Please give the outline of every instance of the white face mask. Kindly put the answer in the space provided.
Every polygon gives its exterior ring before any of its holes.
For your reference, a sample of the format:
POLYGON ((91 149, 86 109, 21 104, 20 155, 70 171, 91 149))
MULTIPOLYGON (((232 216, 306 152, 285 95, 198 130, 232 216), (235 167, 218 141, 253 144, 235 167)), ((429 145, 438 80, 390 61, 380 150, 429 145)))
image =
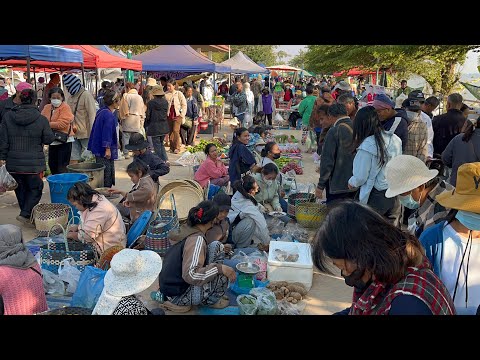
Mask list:
POLYGON ((264 181, 266 185, 270 186, 272 185, 274 180, 268 180, 264 178, 263 177, 263 181, 264 181))
POLYGON ((51 99, 51 103, 53 107, 58 107, 62 104, 62 100, 56 99, 51 99))
POLYGON ((420 115, 416 112, 414 112, 407 110, 406 109, 407 116, 410 121, 411 121, 416 118, 416 117, 420 115))

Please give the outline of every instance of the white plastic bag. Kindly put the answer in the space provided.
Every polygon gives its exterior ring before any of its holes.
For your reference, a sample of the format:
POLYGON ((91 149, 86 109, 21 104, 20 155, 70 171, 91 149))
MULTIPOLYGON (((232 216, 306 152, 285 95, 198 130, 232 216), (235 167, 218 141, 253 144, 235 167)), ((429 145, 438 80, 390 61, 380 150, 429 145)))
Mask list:
POLYGON ((48 294, 56 296, 63 296, 65 293, 65 286, 63 282, 59 277, 59 276, 48 270, 44 269, 42 269, 43 279, 43 284, 45 292, 48 294))
POLYGON ((6 169, 5 165, 0 166, 0 193, 6 192, 7 191, 11 191, 16 189, 18 185, 16 181, 15 180, 6 169))
POLYGON ((59 278, 64 282, 68 283, 66 290, 69 293, 75 293, 77 286, 81 273, 76 266, 75 260, 70 257, 65 259, 60 262, 58 270, 59 278))
POLYGON ((85 162, 95 162, 95 157, 91 151, 87 149, 86 149, 82 152, 81 157, 85 162))

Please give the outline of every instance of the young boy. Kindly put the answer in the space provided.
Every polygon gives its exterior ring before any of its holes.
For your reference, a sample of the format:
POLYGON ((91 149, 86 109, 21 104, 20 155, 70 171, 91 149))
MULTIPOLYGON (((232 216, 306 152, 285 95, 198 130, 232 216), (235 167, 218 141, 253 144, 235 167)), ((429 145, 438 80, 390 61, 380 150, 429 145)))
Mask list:
POLYGON ((151 176, 154 182, 158 182, 158 178, 169 173, 170 169, 169 165, 148 149, 150 145, 145 139, 142 134, 138 133, 133 133, 130 138, 129 144, 125 146, 127 150, 132 150, 134 155, 134 161, 136 160, 141 162, 148 166, 150 176, 151 176))

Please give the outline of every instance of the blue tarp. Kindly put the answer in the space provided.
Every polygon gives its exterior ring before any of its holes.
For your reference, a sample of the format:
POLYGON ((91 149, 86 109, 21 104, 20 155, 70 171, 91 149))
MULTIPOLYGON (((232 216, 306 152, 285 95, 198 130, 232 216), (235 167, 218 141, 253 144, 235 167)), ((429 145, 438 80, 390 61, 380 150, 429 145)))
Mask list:
POLYGON ((133 57, 134 60, 140 60, 142 63, 142 70, 154 72, 177 71, 192 73, 212 72, 221 73, 231 73, 231 67, 215 63, 197 52, 193 48, 188 45, 161 45, 161 46, 133 57))
POLYGON ((69 63, 83 63, 83 53, 79 50, 68 49, 57 45, 0 45, 0 60, 25 59, 29 57, 32 61, 45 61, 69 63))

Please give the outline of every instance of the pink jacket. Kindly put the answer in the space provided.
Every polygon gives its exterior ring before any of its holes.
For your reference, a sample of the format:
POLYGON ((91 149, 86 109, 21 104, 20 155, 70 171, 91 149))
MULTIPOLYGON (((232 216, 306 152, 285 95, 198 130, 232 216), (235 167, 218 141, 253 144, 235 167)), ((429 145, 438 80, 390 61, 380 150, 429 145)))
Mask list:
MULTIPOLYGON (((42 277, 31 268, 25 269, 19 269, 4 265, 0 267, 0 296, 2 296, 4 304, 4 315, 31 315, 48 310, 43 284, 42 277)), ((33 268, 41 272, 40 266, 36 263, 33 268)))
POLYGON ((219 159, 216 164, 212 159, 208 157, 200 166, 194 175, 194 179, 204 188, 207 184, 210 179, 217 179, 228 175, 228 169, 219 159))

